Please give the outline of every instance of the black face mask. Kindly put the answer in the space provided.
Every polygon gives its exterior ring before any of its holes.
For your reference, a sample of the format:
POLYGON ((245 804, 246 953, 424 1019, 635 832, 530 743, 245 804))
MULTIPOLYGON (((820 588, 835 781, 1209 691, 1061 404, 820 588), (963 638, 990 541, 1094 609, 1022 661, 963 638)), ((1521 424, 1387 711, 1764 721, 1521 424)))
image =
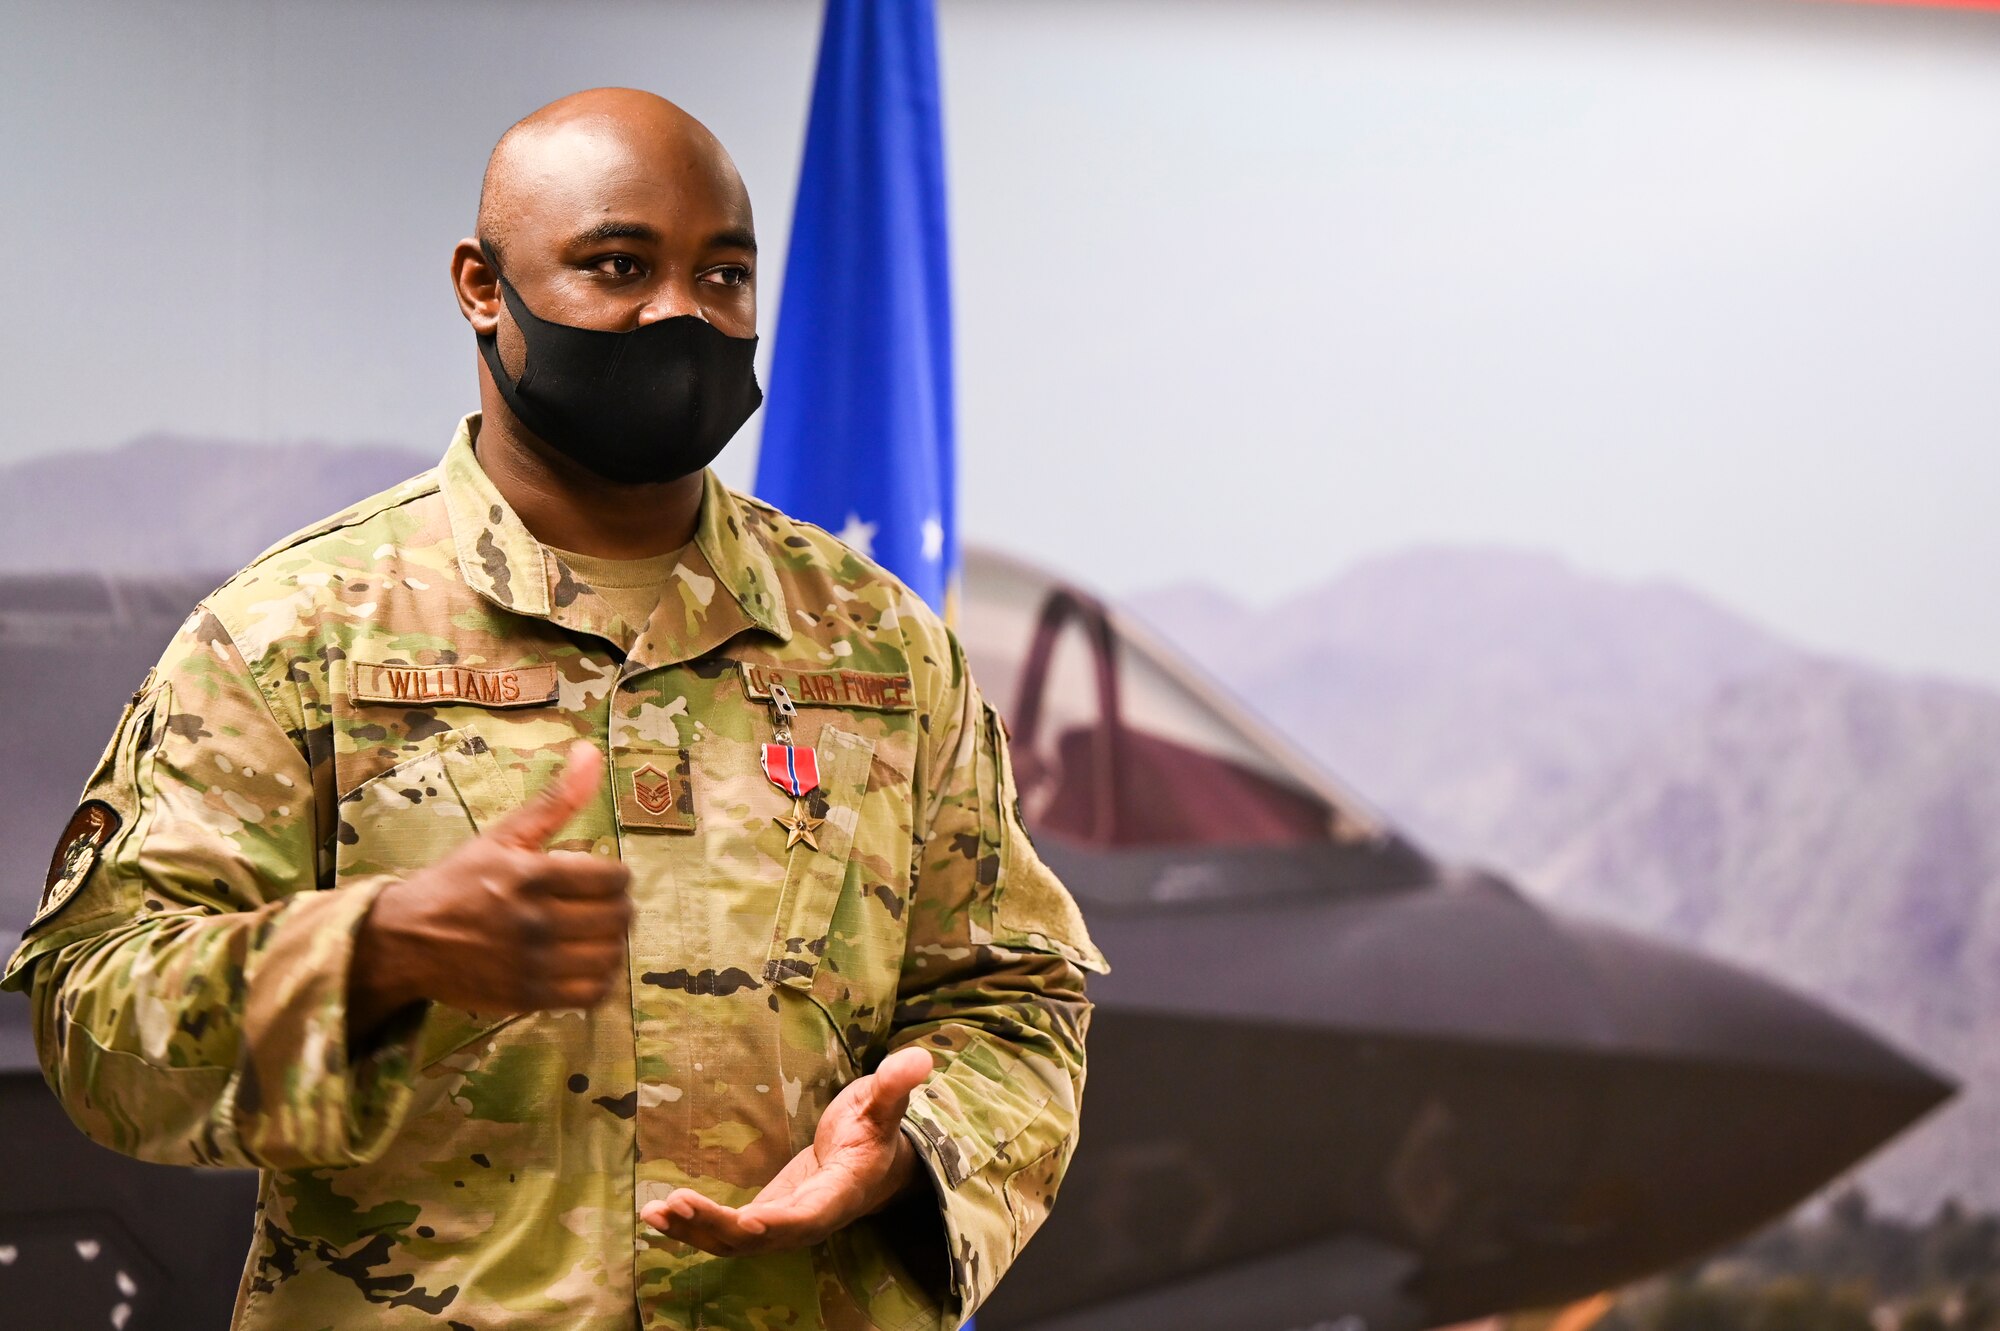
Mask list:
POLYGON ((752 364, 758 339, 730 337, 695 315, 675 316, 621 332, 593 330, 545 321, 534 315, 495 265, 502 295, 524 342, 525 366, 519 381, 510 378, 501 362, 494 333, 478 336, 481 353, 505 402, 529 430, 580 466, 610 481, 632 484, 672 481, 704 469, 763 401, 752 364))

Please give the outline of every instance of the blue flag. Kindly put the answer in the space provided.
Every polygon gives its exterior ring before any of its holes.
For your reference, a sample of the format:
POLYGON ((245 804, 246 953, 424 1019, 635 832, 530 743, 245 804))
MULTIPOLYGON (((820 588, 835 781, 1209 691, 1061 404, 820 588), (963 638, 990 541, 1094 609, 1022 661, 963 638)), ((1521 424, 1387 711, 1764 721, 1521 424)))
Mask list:
POLYGON ((823 526, 890 569, 942 613, 957 569, 952 349, 942 139, 934 9, 930 0, 830 0, 825 15, 776 338, 755 489, 760 497, 795 516, 823 526))
POLYGON ((758 495, 788 513, 825 527, 902 578, 935 609, 944 612, 958 567, 952 342, 940 99, 933 0, 829 0, 824 21, 794 219, 755 486, 758 495))

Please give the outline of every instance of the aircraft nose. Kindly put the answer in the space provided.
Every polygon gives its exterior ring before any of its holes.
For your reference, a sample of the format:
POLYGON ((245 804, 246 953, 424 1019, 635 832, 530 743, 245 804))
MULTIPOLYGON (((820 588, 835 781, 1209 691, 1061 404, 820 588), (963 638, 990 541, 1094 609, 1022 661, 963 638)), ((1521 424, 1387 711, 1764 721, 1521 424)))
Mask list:
MULTIPOLYGON (((1533 1079, 1545 1105, 1568 1101, 1592 1107, 1576 1112, 1560 1184, 1538 1193, 1498 1183, 1493 1191, 1514 1196, 1505 1263, 1439 1250, 1417 1282, 1433 1310, 1448 1317, 1621 1282, 1708 1250, 1775 1217, 1860 1160, 1955 1093, 1951 1080, 1831 1008, 1734 965, 1600 922, 1547 910, 1492 874, 1450 874, 1436 889, 1374 902, 1350 928, 1332 931, 1341 960, 1328 966, 1366 996, 1366 1011, 1348 1010, 1370 1028, 1401 1012, 1407 1036, 1519 1050, 1515 1074, 1533 1079)), ((1504 1118, 1509 1091, 1489 1086, 1483 1108, 1456 1107, 1459 1117, 1504 1118)))
MULTIPOLYGON (((1406 889, 1308 894, 1092 914, 1092 930, 1115 969, 1093 985, 1091 1115, 1148 1141, 1163 1160, 1183 1143, 1222 1210, 1259 1219, 1239 1250, 1205 1232, 1154 1237, 1212 1265, 1329 1234, 1362 1233, 1422 1255, 1413 1288, 1436 1323, 1575 1298, 1687 1260, 1778 1216, 1950 1096, 1952 1083, 1850 1019, 1786 988, 1690 950, 1546 908, 1492 874, 1459 871, 1406 889), (1162 1099, 1157 1069, 1182 1065, 1196 1049, 1221 1086, 1257 1087, 1258 1135, 1243 1138, 1239 1106, 1226 1096, 1162 1099), (1320 1162, 1300 1144, 1341 1142, 1320 1162), (1277 1165, 1262 1143, 1291 1143, 1277 1165)), ((1104 1207, 1104 1232, 1147 1227, 1113 1177, 1131 1162, 1085 1149, 1066 1191, 1072 1216, 1104 1207)), ((1127 1259, 1071 1231, 1067 1260, 1110 1273, 1127 1259)))
POLYGON ((1727 962, 1596 920, 1545 908, 1496 875, 1476 870, 1451 873, 1435 888, 1352 905, 1352 924, 1320 935, 1334 949, 1325 966, 1345 994, 1336 1002, 1315 1005, 1361 1023, 1379 1022, 1409 1033, 1513 1041, 1635 1058, 1680 1061, 1835 1078, 1908 1100, 1913 1116, 1954 1092, 1953 1083, 1829 1007, 1727 962))
POLYGON ((1597 1007, 1585 1045, 1595 1057, 1556 1059, 1545 1065, 1550 1084, 1588 1085, 1596 1106, 1564 1187, 1516 1215, 1519 1246, 1507 1264, 1440 1261, 1421 1278, 1433 1308, 1449 1315, 1590 1286, 1605 1288, 1707 1251, 1780 1215, 1947 1100, 1957 1088, 1949 1078, 1830 1008, 1735 966, 1598 922, 1544 913, 1547 926, 1595 997, 1597 1007))
POLYGON ((1627 1054, 1702 1061, 1837 1078, 1905 1099, 1919 1113, 1954 1093, 1956 1084, 1834 1010, 1732 965, 1593 921, 1568 919, 1556 925, 1595 976, 1607 1024, 1615 1031, 1618 1045, 1627 1054))

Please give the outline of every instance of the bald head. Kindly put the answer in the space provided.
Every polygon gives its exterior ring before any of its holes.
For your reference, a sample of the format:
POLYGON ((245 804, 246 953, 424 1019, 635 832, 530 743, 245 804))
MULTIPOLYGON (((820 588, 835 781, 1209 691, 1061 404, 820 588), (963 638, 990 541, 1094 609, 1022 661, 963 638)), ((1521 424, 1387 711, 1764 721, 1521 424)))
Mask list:
POLYGON ((482 181, 475 233, 490 245, 509 248, 515 232, 552 206, 609 213, 614 196, 628 196, 648 184, 668 190, 704 190, 739 209, 746 229, 751 218, 747 193, 727 152, 707 128, 675 104, 655 94, 629 88, 597 88, 568 95, 531 113, 505 131, 491 152, 482 181))
POLYGON ((547 203, 604 210, 616 195, 643 184, 709 191, 740 208, 744 222, 750 221, 750 199, 729 155, 704 124, 659 95, 630 88, 593 88, 561 98, 519 120, 495 143, 480 185, 479 239, 506 248, 523 221, 547 203))

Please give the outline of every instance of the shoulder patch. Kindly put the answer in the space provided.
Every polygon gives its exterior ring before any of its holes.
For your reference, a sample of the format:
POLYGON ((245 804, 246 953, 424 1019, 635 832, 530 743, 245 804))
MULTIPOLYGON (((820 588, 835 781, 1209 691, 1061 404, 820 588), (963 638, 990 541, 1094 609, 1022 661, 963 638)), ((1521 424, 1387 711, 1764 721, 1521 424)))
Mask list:
POLYGON ((92 799, 79 806, 64 829, 53 856, 38 907, 30 927, 38 926, 57 914, 88 878, 97 863, 103 847, 118 830, 122 822, 118 813, 105 801, 92 799))

